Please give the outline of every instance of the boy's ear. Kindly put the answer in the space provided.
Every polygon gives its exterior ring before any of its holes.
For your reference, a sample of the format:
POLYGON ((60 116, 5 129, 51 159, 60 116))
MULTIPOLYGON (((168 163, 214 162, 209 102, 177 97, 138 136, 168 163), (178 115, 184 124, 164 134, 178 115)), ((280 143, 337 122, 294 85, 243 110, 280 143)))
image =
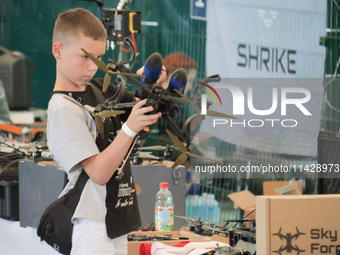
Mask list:
POLYGON ((53 44, 52 49, 52 53, 57 61, 58 60, 61 58, 61 54, 62 48, 63 46, 61 42, 55 42, 57 43, 53 44))

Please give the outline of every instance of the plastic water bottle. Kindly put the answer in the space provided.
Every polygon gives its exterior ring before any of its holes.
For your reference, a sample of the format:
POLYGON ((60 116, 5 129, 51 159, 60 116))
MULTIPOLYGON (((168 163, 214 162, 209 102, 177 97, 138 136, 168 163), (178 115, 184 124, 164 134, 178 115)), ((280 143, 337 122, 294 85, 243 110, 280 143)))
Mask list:
POLYGON ((158 231, 173 231, 174 229, 174 208, 173 204, 172 195, 170 191, 168 189, 168 183, 166 182, 161 182, 159 185, 160 189, 157 194, 156 196, 155 211, 155 230, 158 231))

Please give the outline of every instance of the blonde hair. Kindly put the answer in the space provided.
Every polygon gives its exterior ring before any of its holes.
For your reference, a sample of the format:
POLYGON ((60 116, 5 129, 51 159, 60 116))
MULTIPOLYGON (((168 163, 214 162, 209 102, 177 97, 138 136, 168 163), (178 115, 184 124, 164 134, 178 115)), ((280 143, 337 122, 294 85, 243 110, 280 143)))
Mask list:
POLYGON ((96 16, 89 11, 81 8, 74 8, 59 14, 57 19, 55 23, 53 34, 53 44, 59 41, 67 43, 75 37, 82 35, 89 37, 95 40, 106 40, 107 36, 106 31, 103 25, 96 16))

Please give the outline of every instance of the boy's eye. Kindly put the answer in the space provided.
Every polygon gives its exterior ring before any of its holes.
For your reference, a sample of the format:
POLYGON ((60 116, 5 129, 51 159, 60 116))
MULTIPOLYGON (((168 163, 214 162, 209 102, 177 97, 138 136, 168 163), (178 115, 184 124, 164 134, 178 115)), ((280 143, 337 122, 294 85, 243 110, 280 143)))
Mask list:
MULTIPOLYGON (((84 59, 88 59, 88 56, 84 55, 83 56, 84 59)), ((97 59, 100 60, 102 59, 102 56, 98 56, 97 59)))

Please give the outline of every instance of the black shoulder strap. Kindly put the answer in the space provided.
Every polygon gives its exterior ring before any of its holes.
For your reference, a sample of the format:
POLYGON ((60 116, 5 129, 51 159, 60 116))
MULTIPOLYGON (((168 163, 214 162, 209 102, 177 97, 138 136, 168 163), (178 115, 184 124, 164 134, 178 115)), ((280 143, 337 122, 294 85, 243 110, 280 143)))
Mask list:
POLYGON ((89 85, 93 90, 94 91, 97 98, 101 101, 102 101, 102 103, 104 102, 106 98, 104 97, 103 93, 97 86, 92 83, 89 84, 89 85))
POLYGON ((89 178, 89 177, 86 173, 84 169, 82 169, 82 171, 76 182, 76 183, 73 189, 79 194, 81 194, 87 181, 89 178))
POLYGON ((88 105, 95 107, 97 103, 102 103, 104 102, 106 98, 103 93, 100 87, 100 83, 96 82, 92 82, 87 85, 91 88, 95 96, 94 98, 92 93, 89 98, 89 94, 84 93, 85 91, 80 92, 76 91, 71 92, 69 91, 62 91, 58 90, 54 91, 50 94, 49 99, 50 100, 54 94, 62 94, 67 95, 73 98, 78 102, 82 104, 85 104, 81 101, 86 101, 88 105), (94 100, 89 100, 92 99, 94 100))
MULTIPOLYGON (((89 177, 83 168, 82 171, 76 182, 76 183, 73 189, 74 189, 76 193, 81 194, 89 177)), ((96 86, 91 83, 90 85, 93 89, 95 93, 97 98, 104 102, 105 98, 101 90, 96 86)))
MULTIPOLYGON (((89 178, 89 177, 83 168, 82 171, 74 187, 74 189, 77 193, 81 194, 83 190, 86 183, 89 178)), ((105 98, 101 90, 96 86, 91 83, 90 84, 90 85, 93 89, 95 93, 99 100, 100 99, 103 103, 105 99, 105 98)))

